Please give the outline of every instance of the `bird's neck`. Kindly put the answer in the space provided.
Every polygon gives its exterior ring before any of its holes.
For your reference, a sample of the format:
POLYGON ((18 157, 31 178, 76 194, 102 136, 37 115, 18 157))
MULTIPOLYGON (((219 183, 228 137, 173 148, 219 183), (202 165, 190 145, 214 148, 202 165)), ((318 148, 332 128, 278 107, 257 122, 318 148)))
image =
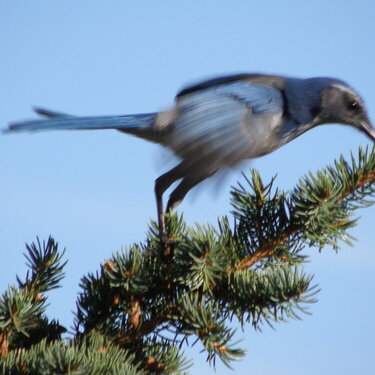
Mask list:
POLYGON ((291 78, 286 81, 284 92, 285 92, 287 107, 287 113, 290 119, 299 126, 302 126, 310 124, 316 125, 316 118, 320 111, 321 95, 325 82, 320 80, 312 79, 295 79, 291 78))
POLYGON ((284 89, 285 103, 284 115, 285 121, 279 131, 279 136, 281 141, 281 145, 284 145, 312 128, 320 124, 318 115, 320 111, 320 107, 322 87, 322 82, 316 81, 313 79, 298 79, 290 78, 286 80, 284 89))

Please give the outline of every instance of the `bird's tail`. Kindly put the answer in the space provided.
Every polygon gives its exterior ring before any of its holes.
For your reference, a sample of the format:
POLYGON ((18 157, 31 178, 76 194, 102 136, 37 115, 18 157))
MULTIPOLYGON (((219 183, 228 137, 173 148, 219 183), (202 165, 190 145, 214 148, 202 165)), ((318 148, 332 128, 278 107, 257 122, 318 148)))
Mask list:
POLYGON ((47 118, 48 119, 43 119, 23 121, 10 124, 8 128, 4 132, 19 132, 30 131, 53 130, 68 130, 115 129, 137 135, 142 137, 142 133, 147 129, 151 129, 158 113, 137 114, 131 115, 99 116, 97 117, 78 117, 69 115, 40 108, 34 108, 35 112, 47 118), (139 129, 139 135, 137 129, 139 129))

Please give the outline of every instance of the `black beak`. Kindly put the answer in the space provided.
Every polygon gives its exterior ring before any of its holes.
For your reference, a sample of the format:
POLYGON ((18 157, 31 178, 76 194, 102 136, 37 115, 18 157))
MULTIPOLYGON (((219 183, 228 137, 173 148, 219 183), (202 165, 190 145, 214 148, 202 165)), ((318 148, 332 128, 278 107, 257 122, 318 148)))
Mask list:
POLYGON ((371 140, 375 141, 375 130, 374 128, 369 121, 362 121, 360 126, 362 127, 360 129, 368 135, 371 140))

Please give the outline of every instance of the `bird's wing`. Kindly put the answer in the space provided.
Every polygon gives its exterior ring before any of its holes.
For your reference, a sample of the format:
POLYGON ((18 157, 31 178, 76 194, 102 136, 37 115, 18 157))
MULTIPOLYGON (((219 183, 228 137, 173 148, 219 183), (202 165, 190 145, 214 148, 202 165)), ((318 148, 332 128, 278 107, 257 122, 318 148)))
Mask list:
POLYGON ((167 144, 178 155, 193 165, 208 169, 203 173, 209 173, 209 168, 213 172, 225 165, 234 165, 243 159, 261 156, 275 149, 273 137, 277 128, 280 124, 283 112, 283 100, 281 92, 275 88, 257 85, 245 82, 234 82, 228 84, 190 93, 177 98, 176 103, 177 116, 167 144))
POLYGON ((194 84, 188 86, 179 91, 176 97, 179 98, 185 95, 211 88, 217 87, 221 85, 226 85, 234 83, 243 82, 251 83, 266 86, 273 87, 277 89, 283 89, 285 82, 285 77, 275 75, 252 73, 241 73, 243 74, 238 74, 222 76, 210 79, 194 84))

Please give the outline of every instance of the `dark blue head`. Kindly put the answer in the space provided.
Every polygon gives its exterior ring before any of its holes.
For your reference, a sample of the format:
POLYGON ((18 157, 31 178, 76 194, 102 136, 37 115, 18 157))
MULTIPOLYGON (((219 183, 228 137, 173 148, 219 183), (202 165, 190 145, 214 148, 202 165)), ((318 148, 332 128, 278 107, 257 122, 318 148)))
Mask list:
POLYGON ((322 92, 320 108, 317 118, 318 124, 333 123, 340 123, 352 126, 363 132, 375 141, 375 131, 368 117, 366 107, 360 95, 351 87, 342 81, 332 80, 322 92))
POLYGON ((321 124, 334 123, 339 123, 349 125, 363 132, 375 142, 375 131, 368 117, 365 105, 359 94, 351 87, 344 82, 333 78, 323 77, 316 78, 302 79, 287 78, 285 82, 285 90, 289 114, 297 126, 294 130, 297 136, 311 128, 321 124))

